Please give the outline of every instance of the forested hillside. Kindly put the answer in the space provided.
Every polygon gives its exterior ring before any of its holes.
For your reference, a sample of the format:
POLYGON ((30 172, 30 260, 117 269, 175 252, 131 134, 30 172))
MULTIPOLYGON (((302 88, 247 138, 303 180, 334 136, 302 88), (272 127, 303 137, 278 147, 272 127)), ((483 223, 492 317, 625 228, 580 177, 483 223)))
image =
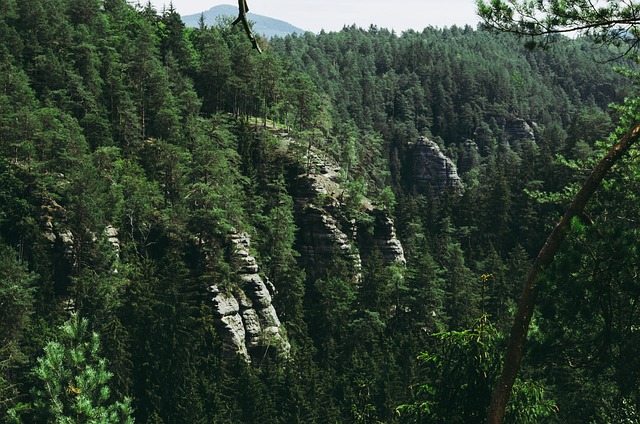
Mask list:
MULTIPOLYGON (((516 300, 532 260, 595 160, 638 117, 636 61, 618 58, 623 51, 598 48, 589 38, 559 38, 547 49, 526 50, 522 39, 466 27, 394 33, 375 27, 261 40, 262 55, 254 51, 243 30, 226 23, 187 29, 175 11, 131 6, 124 0, 3 0, 0 7, 0 415, 5 422, 274 423, 481 423, 496 380, 516 300)), ((508 409, 508 422, 638 422, 640 411, 638 225, 640 173, 634 153, 617 167, 582 219, 574 221, 566 246, 542 279, 527 356, 508 409)))

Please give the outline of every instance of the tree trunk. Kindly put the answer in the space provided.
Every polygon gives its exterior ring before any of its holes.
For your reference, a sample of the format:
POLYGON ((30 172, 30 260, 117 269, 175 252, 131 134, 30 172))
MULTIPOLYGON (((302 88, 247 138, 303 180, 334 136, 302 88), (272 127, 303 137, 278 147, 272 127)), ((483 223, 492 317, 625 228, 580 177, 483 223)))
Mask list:
POLYGON ((535 303, 537 291, 535 283, 540 272, 550 264, 569 231, 571 219, 582 214, 587 203, 598 187, 605 176, 612 167, 630 148, 640 137, 640 123, 637 123, 620 141, 613 146, 601 160, 584 183, 569 208, 548 237, 537 257, 528 275, 519 301, 505 354, 503 367, 501 376, 494 390, 487 414, 487 424, 501 424, 504 418, 506 406, 521 363, 524 350, 524 346, 535 303))

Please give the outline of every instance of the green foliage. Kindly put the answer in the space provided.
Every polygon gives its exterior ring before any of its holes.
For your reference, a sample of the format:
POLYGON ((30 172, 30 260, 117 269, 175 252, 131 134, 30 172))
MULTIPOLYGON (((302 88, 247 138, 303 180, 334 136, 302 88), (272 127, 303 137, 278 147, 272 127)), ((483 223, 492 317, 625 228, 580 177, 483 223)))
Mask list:
POLYGON ((387 186, 382 189, 379 196, 379 200, 385 210, 392 214, 396 203, 396 199, 391 187, 387 186))
POLYGON ((13 232, 11 227, 29 216, 30 206, 23 193, 21 181, 16 175, 16 171, 6 159, 0 162, 0 180, 2 183, 0 190, 0 226, 3 230, 3 234, 8 235, 13 232))
POLYGON ((0 359, 0 408, 0 413, 3 417, 9 408, 14 406, 18 397, 17 387, 20 382, 15 380, 16 372, 28 360, 24 350, 24 336, 31 315, 34 311, 34 293, 37 276, 27 270, 26 264, 18 260, 16 252, 5 244, 0 244, 0 304, 2 308, 0 315, 0 359))
MULTIPOLYGON (((593 4, 579 0, 549 0, 534 2, 511 0, 505 1, 495 0, 488 2, 478 0, 477 5, 479 14, 489 26, 502 30, 536 36, 580 31, 594 36, 595 40, 607 42, 624 42, 629 32, 633 33, 638 22, 636 18, 639 6, 634 2, 611 1, 604 4, 593 4)), ((537 45, 535 39, 531 45, 537 45)))
POLYGON ((157 183, 147 180, 141 167, 136 163, 126 159, 116 160, 113 166, 112 176, 113 182, 110 188, 110 196, 112 200, 112 218, 115 225, 124 230, 129 235, 129 239, 143 246, 147 243, 158 208, 163 201, 157 183))
MULTIPOLYGON (((467 330, 436 333, 432 336, 435 340, 431 351, 419 354, 418 358, 423 368, 422 378, 427 381, 412 386, 412 402, 398 407, 403 422, 422 423, 463 423, 483 421, 493 385, 497 379, 501 363, 502 335, 498 332, 485 315, 476 321, 472 329, 467 330)), ((557 410, 554 402, 545 398, 543 389, 539 384, 532 382, 519 382, 514 388, 514 394, 509 405, 506 422, 523 423, 536 423, 550 417, 557 410)))
POLYGON ((627 408, 629 396, 634 396, 637 375, 630 371, 634 366, 628 350, 636 343, 635 328, 638 317, 634 310, 636 287, 635 279, 637 250, 632 240, 637 231, 628 218, 637 207, 635 188, 637 184, 637 170, 634 161, 625 161, 603 189, 589 214, 597 218, 595 223, 577 219, 573 221, 567 249, 561 253, 551 271, 543 279, 539 325, 540 331, 533 349, 546 352, 547 361, 556 365, 548 377, 552 382, 561 377, 564 384, 549 388, 564 396, 557 396, 560 417, 567 422, 571 420, 589 422, 613 421, 622 422, 635 414, 635 410, 627 408), (593 407, 577 410, 575 406, 587 397, 593 407), (566 410, 577 411, 568 416, 566 410), (563 343, 556 343, 562 337, 563 343))
MULTIPOLYGON (((131 6, 124 0, 0 1, 0 304, 0 414, 11 408, 26 422, 111 412, 143 422, 399 422, 395 405, 427 405, 433 417, 479 417, 517 292, 547 229, 597 153, 611 140, 605 139, 620 116, 618 135, 639 115, 632 85, 635 65, 623 61, 624 73, 611 72, 608 52, 591 51, 589 38, 559 39, 555 50, 526 51, 517 38, 457 27, 395 33, 386 29, 347 27, 336 33, 307 34, 264 41, 264 53, 256 56, 242 31, 225 21, 186 30, 172 5, 158 14, 151 4, 131 6), (212 285, 238 295, 243 291, 229 237, 240 230, 249 233, 262 277, 273 283, 272 302, 292 347, 288 358, 256 357, 250 366, 225 354, 223 320, 215 313, 208 290, 212 285), (421 135, 432 137, 457 166, 464 188, 440 193, 417 190, 410 145, 421 135), (308 226, 301 213, 310 197, 297 174, 300 168, 310 176, 326 177, 335 190, 320 199, 354 249, 348 252, 331 250, 332 239, 308 226), (34 374, 30 369, 72 306, 90 325, 76 317, 48 346, 34 374), (397 233, 408 265, 387 263, 400 249, 389 239, 397 233), (525 122, 536 139, 519 139, 512 128, 525 122), (495 326, 469 329, 481 313, 489 314, 495 326), (378 217, 392 215, 396 226, 381 226, 378 217), (419 366, 417 352, 430 352, 430 359, 419 366), (130 395, 136 411, 116 400, 130 395), (417 381, 425 384, 422 393, 408 389, 417 381), (99 352, 92 332, 100 333, 103 349, 99 352), (452 393, 464 393, 469 402, 457 402, 452 393), (309 239, 327 244, 311 249, 309 239), (629 97, 620 108, 606 107, 629 97)), ((572 247, 546 282, 526 379, 514 393, 513 422, 532 422, 550 412, 547 393, 557 400, 561 419, 616 421, 634 418, 637 392, 635 314, 636 230, 638 169, 631 160, 615 174, 591 214, 596 225, 576 222, 572 247), (557 281, 569 281, 566 293, 557 281), (596 257, 597 268, 584 257, 596 257)), ((240 299, 241 315, 251 300, 240 299)), ((565 2, 566 11, 581 4, 565 2)))
POLYGON ((70 320, 60 327, 58 334, 59 340, 49 342, 44 349, 44 355, 38 358, 38 364, 33 370, 39 382, 38 387, 33 390, 33 400, 28 404, 21 404, 9 412, 9 416, 21 423, 20 415, 24 414, 29 417, 27 421, 57 422, 66 423, 78 422, 97 423, 133 423, 130 399, 126 398, 121 402, 113 399, 108 383, 113 375, 107 371, 106 360, 99 356, 99 338, 97 333, 90 333, 88 329, 88 320, 80 318, 77 314, 73 314, 70 320))

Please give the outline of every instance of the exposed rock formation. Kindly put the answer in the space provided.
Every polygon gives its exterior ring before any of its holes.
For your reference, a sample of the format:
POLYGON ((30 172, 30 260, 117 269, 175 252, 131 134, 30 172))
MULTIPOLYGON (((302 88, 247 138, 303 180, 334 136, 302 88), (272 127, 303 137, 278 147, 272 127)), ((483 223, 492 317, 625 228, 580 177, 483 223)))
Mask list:
POLYGON ((215 312, 219 319, 219 325, 225 345, 225 350, 233 354, 238 354, 249 360, 249 356, 245 342, 246 334, 244 324, 240 315, 240 309, 239 304, 234 295, 226 291, 222 291, 217 285, 210 285, 209 290, 213 296, 212 301, 215 312))
POLYGON ((535 137, 534 130, 528 122, 523 119, 517 118, 511 118, 506 121, 505 126, 505 134, 510 144, 518 141, 527 140, 531 140, 535 141, 535 137))
POLYGON ((45 238, 49 240, 53 244, 60 243, 64 249, 64 254, 70 258, 74 255, 73 254, 74 240, 73 233, 68 229, 63 230, 55 228, 52 221, 46 221, 44 224, 44 230, 43 234, 45 238))
POLYGON ((75 253, 74 236, 66 224, 67 211, 52 198, 47 197, 42 199, 42 204, 40 207, 40 219, 42 234, 49 242, 50 256, 52 259, 52 277, 54 284, 54 294, 67 297, 64 301, 66 309, 70 310, 73 309, 74 301, 68 297, 68 290, 71 283, 70 276, 73 268, 79 263, 75 253))
POLYGON ((119 234, 118 230, 114 227, 110 225, 108 225, 105 229, 105 234, 107 238, 109 243, 114 249, 114 250, 119 251, 120 249, 120 245, 119 234))
POLYGON ((272 303, 272 297, 275 293, 275 289, 269 281, 258 274, 259 267, 255 258, 249 253, 250 241, 249 235, 245 233, 231 235, 231 242, 234 249, 232 262, 237 264, 238 286, 232 289, 222 288, 215 284, 209 287, 215 312, 218 317, 226 351, 233 355, 238 354, 249 360, 264 356, 269 350, 278 355, 288 355, 290 344, 281 331, 281 324, 272 303))
POLYGON ((342 231, 337 220, 325 210, 312 204, 307 204, 298 213, 298 224, 300 228, 298 235, 298 245, 301 256, 301 264, 312 279, 322 278, 333 257, 337 253, 344 259, 353 264, 353 278, 359 278, 361 263, 360 257, 353 243, 354 231, 349 235, 342 231))
POLYGON ((359 247, 365 263, 369 255, 376 249, 380 252, 383 262, 387 265, 393 264, 406 265, 406 260, 402 245, 396 235, 395 226, 393 220, 383 210, 375 209, 368 213, 373 217, 372 231, 360 231, 358 239, 359 247))
POLYGON ((329 165, 323 164, 320 168, 324 170, 331 170, 320 174, 307 173, 300 169, 296 170, 291 182, 292 193, 295 203, 296 215, 296 223, 299 229, 296 243, 297 249, 300 253, 300 264, 305 269, 310 280, 315 280, 324 276, 336 253, 345 260, 353 264, 353 279, 359 279, 361 267, 361 260, 354 241, 356 236, 356 226, 354 222, 348 222, 341 212, 341 206, 342 190, 337 181, 338 169, 336 165, 329 165))
POLYGON ((374 208, 368 199, 363 199, 362 210, 373 218, 371 223, 360 223, 348 218, 345 213, 343 190, 338 179, 339 169, 335 163, 321 163, 317 167, 321 172, 308 174, 299 168, 292 178, 291 186, 296 208, 296 223, 299 229, 296 243, 300 256, 300 264, 305 270, 309 279, 314 280, 324 277, 336 254, 343 259, 352 264, 352 280, 360 280, 362 264, 375 249, 379 250, 386 264, 398 263, 402 264, 406 263, 402 246, 396 236, 394 223, 383 210, 374 208))
POLYGON ((452 187, 457 187, 461 185, 460 177, 458 175, 456 167, 452 160, 444 155, 436 143, 424 137, 420 137, 416 143, 409 146, 409 150, 412 172, 412 180, 418 190, 424 191, 429 189, 437 193, 441 193, 445 188, 452 187))
POLYGON ((462 174, 468 172, 477 167, 480 162, 480 155, 478 145, 474 141, 470 140, 466 140, 462 146, 462 151, 458 161, 458 171, 462 174))

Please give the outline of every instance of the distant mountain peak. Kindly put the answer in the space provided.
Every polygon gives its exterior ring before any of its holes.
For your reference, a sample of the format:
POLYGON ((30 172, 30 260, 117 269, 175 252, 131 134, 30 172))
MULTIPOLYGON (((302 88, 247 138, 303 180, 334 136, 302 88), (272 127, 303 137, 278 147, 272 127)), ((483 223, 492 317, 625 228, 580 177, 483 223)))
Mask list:
MULTIPOLYGON (((249 12, 247 15, 248 20, 253 22, 253 31, 267 38, 270 38, 275 36, 282 37, 293 34, 302 34, 307 32, 284 21, 249 12)), ((237 17, 238 13, 237 6, 226 4, 215 6, 206 11, 195 14, 182 16, 182 19, 186 26, 194 28, 198 27, 201 14, 204 15, 205 23, 210 26, 215 25, 219 16, 224 16, 237 17)))

